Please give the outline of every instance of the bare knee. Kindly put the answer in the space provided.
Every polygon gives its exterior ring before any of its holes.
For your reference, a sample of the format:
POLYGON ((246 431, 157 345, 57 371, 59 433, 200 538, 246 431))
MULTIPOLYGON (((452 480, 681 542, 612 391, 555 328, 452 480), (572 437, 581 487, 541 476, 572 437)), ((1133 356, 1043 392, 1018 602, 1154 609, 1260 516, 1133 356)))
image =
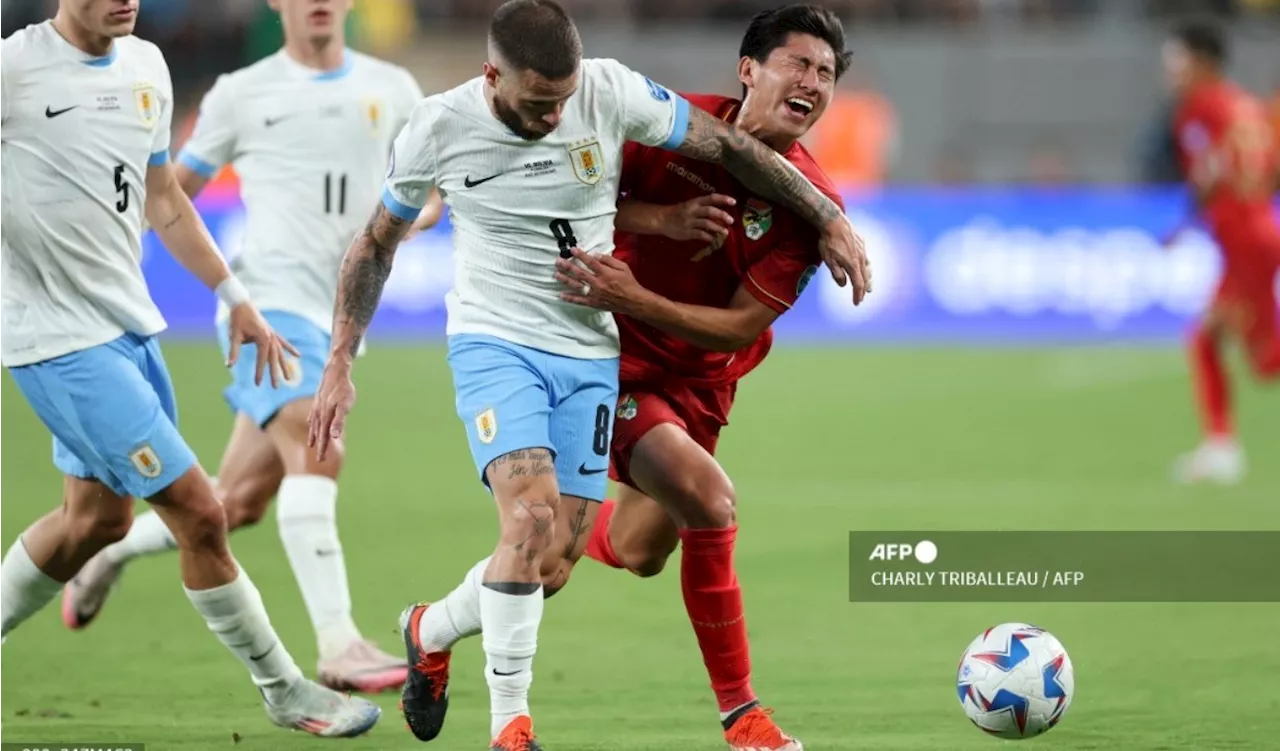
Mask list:
POLYGON ((95 549, 101 549, 124 538, 131 526, 133 518, 132 501, 126 500, 120 503, 86 504, 67 504, 65 512, 68 516, 68 523, 69 534, 78 544, 95 549))
POLYGON ((526 493, 510 505, 510 511, 502 517, 500 545, 514 549, 528 564, 541 564, 554 539, 554 523, 559 500, 558 496, 541 493, 526 493))
POLYGON ((688 502, 680 505, 685 528, 702 529, 723 529, 736 525, 736 495, 732 484, 725 478, 718 478, 714 481, 706 483, 699 487, 691 487, 685 490, 688 502))
POLYGON ((246 480, 229 486, 218 485, 217 496, 224 509, 227 528, 232 529, 255 525, 263 519, 266 513, 275 489, 264 491, 255 480, 246 480))
POLYGON ((227 515, 222 504, 216 499, 206 478, 202 474, 186 476, 168 490, 160 500, 165 510, 165 519, 180 548, 188 550, 219 551, 226 547, 227 515))

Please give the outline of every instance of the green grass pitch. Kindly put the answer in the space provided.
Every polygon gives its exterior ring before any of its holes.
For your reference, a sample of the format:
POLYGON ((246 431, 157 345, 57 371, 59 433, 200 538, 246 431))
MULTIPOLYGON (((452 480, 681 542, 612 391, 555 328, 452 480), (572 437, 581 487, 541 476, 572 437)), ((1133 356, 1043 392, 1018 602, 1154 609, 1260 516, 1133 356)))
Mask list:
MULTIPOLYGON (((1280 529, 1280 394, 1242 383, 1238 395, 1241 429, 1254 461, 1248 483, 1232 489, 1183 489, 1168 482, 1169 460, 1197 439, 1183 356, 1173 349, 929 350, 851 348, 836 350, 781 349, 744 383, 721 456, 738 489, 741 528, 738 560, 754 647, 755 687, 808 749, 944 751, 996 748, 963 717, 952 683, 959 654, 975 634, 998 621, 1027 620, 1051 629, 1071 651, 1078 681, 1074 704, 1059 728, 1032 743, 1048 749, 1280 749, 1280 605, 974 604, 854 605, 847 601, 847 532, 852 529, 1280 529)), ((173 555, 137 562, 98 621, 84 633, 67 632, 52 605, 13 634, 3 651, 3 733, 5 741, 136 741, 160 749, 417 749, 396 710, 396 695, 383 695, 384 720, 369 736, 351 741, 325 741, 271 727, 242 668, 214 639, 182 595, 173 555)), ((349 464, 341 485, 340 520, 358 622, 367 634, 395 650, 395 617, 407 602, 441 596, 493 544, 495 516, 473 473, 441 348, 377 347, 356 367, 360 400, 349 425, 349 464)), ((677 565, 656 579, 642 581, 587 561, 545 614, 532 698, 540 736, 551 751, 699 751, 723 748, 705 675, 681 604, 677 565)), ((6 547, 25 525, 60 501, 47 435, 7 377, 3 389, 3 536, 6 547)), ((211 473, 215 470, 230 422, 219 392, 227 379, 214 344, 169 344, 165 348, 178 390, 182 429, 211 473)), ((262 591, 277 628, 305 670, 315 670, 312 631, 271 521, 233 537, 233 548, 262 591)), ((478 642, 474 640, 458 649, 450 721, 434 749, 483 749, 489 717, 478 642)))

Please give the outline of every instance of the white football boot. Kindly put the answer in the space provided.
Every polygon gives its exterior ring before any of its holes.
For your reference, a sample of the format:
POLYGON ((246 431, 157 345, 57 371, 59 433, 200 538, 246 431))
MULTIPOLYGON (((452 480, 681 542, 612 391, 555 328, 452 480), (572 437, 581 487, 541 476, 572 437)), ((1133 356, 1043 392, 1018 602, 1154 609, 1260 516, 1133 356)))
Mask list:
POLYGON ((1233 485, 1242 481, 1246 471, 1246 462, 1243 450, 1234 439, 1226 438, 1207 439, 1191 452, 1179 458, 1174 469, 1175 480, 1183 484, 1194 484, 1208 482, 1224 485, 1233 485))
POLYGON ((264 700, 267 713, 273 723, 281 727, 301 730, 320 737, 353 737, 361 735, 373 728, 380 718, 381 710, 379 706, 365 699, 339 693, 305 679, 298 679, 289 689, 283 701, 276 705, 264 700))

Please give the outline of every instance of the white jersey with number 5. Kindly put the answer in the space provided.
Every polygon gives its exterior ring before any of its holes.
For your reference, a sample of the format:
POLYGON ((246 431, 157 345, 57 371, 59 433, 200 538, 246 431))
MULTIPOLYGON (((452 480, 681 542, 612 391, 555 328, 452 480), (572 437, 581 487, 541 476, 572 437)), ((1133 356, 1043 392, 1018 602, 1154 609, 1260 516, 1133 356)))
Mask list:
POLYGON ((232 163, 239 178, 247 225, 241 252, 232 265, 260 309, 295 313, 328 332, 331 326, 340 264, 349 243, 367 221, 378 201, 392 142, 423 95, 412 75, 403 68, 349 50, 340 69, 324 72, 301 65, 282 50, 248 67, 219 77, 202 102, 195 132, 176 160, 204 177, 211 177, 223 164, 232 163))
POLYGON ((541 140, 527 141, 514 134, 491 113, 481 77, 421 102, 396 142, 382 202, 393 213, 407 220, 416 214, 436 186, 451 209, 455 249, 455 285, 447 297, 448 334, 486 334, 550 353, 586 359, 612 358, 619 355, 618 331, 611 314, 561 301, 561 285, 554 279, 556 259, 573 247, 600 254, 611 254, 623 148, 627 140, 675 149, 682 141, 688 126, 688 101, 613 60, 583 60, 578 91, 566 102, 558 128, 541 140))
POLYGON ((170 75, 161 51, 153 44, 131 36, 116 39, 107 57, 92 57, 65 41, 48 21, 16 31, 0 46, 0 119, 3 250, 3 364, 12 367, 39 362, 106 343, 128 332, 146 336, 160 332, 167 325, 150 297, 140 266, 147 168, 167 163, 173 100, 170 75))

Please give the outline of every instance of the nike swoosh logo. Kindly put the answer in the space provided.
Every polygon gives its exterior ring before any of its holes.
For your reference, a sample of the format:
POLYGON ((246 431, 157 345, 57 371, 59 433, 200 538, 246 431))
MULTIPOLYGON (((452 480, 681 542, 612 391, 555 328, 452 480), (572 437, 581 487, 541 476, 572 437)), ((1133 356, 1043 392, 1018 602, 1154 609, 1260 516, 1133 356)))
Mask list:
POLYGON ((579 474, 586 476, 602 473, 607 471, 607 467, 599 469, 587 469, 584 462, 578 469, 579 474))
POLYGON ((264 121, 264 126, 269 128, 281 122, 294 116, 291 114, 272 118, 266 118, 264 121))
POLYGON ((78 104, 73 106, 58 110, 54 110, 48 106, 46 107, 45 116, 48 118, 53 118, 77 108, 78 104))
POLYGON ((503 173, 499 173, 488 177, 473 181, 468 175, 464 180, 464 186, 467 188, 472 188, 499 177, 503 173))
POLYGON ((271 645, 266 652, 258 656, 250 655, 250 660, 256 662, 262 660, 273 652, 279 642, 277 641, 271 645))
POLYGON ((495 669, 491 670, 495 676, 508 677, 516 675, 524 671, 520 670, 509 672, 501 672, 495 669))

